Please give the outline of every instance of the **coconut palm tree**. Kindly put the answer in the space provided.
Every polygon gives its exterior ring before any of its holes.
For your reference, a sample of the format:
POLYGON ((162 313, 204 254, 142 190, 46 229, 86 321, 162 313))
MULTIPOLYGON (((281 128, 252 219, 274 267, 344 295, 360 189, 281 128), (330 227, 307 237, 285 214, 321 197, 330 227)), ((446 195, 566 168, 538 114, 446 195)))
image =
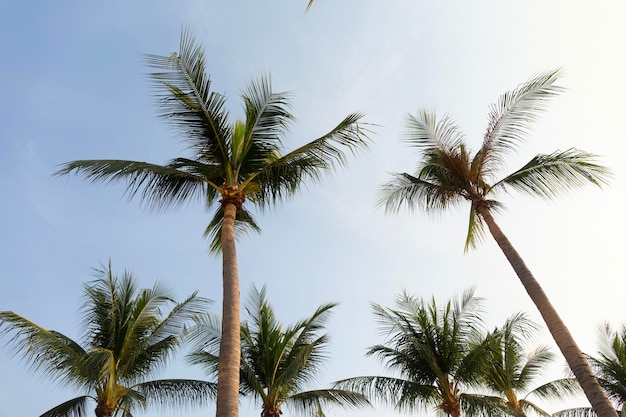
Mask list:
POLYGON ((139 193, 142 200, 157 210, 175 207, 194 199, 204 200, 209 208, 217 208, 205 232, 211 240, 211 250, 215 253, 221 251, 223 259, 223 302, 221 350, 218 379, 217 417, 232 417, 238 415, 240 327, 239 284, 235 240, 235 232, 260 230, 243 201, 264 208, 295 194, 306 180, 319 180, 322 172, 346 162, 345 151, 353 152, 366 146, 366 134, 359 124, 362 114, 350 114, 328 133, 292 151, 283 153, 282 139, 294 117, 290 112, 290 97, 288 93, 274 93, 268 76, 252 81, 243 92, 245 119, 230 122, 223 95, 211 91, 211 82, 205 71, 204 50, 189 33, 184 32, 181 38, 180 51, 169 56, 147 56, 148 64, 157 71, 150 76, 156 85, 163 118, 174 127, 189 144, 190 157, 177 157, 164 165, 124 160, 78 160, 64 164, 56 175, 75 173, 93 182, 126 180, 128 194, 131 198, 139 193))
POLYGON ((411 412, 419 408, 425 409, 433 408, 451 417, 479 415, 503 415, 505 411, 498 400, 489 396, 469 391, 477 386, 481 364, 487 348, 482 335, 482 316, 481 299, 474 296, 473 290, 467 290, 461 298, 456 298, 439 307, 433 298, 430 302, 403 293, 397 300, 398 309, 390 309, 373 304, 374 313, 381 328, 381 333, 389 336, 387 343, 371 347, 366 354, 378 357, 396 376, 361 376, 338 381, 335 386, 360 392, 370 397, 393 405, 400 411, 411 412))
POLYGON ((202 405, 217 394, 215 384, 203 381, 179 379, 151 380, 150 376, 163 367, 174 351, 180 346, 183 329, 193 316, 205 312, 206 301, 194 293, 181 303, 176 303, 162 286, 157 284, 151 289, 138 290, 133 274, 126 272, 119 278, 113 274, 109 263, 108 268, 96 269, 97 279, 85 286, 85 298, 82 307, 83 332, 81 344, 58 332, 46 329, 11 311, 0 312, 0 335, 10 335, 9 343, 15 354, 27 360, 35 371, 52 380, 61 382, 83 391, 83 395, 67 401, 43 413, 40 417, 85 417, 88 404, 95 400, 95 417, 109 417, 115 414, 130 417, 134 411, 152 405, 166 405, 178 408, 191 404, 202 405))
POLYGON ((379 204, 393 213, 404 205, 410 208, 420 207, 429 212, 437 212, 466 201, 470 203, 469 227, 465 248, 474 247, 483 236, 485 223, 545 321, 550 332, 593 407, 601 417, 615 417, 615 411, 596 380, 588 363, 570 333, 543 290, 507 237, 494 220, 493 213, 503 206, 491 197, 499 191, 516 190, 523 193, 546 198, 556 197, 563 192, 589 183, 598 186, 606 182, 609 175, 606 168, 597 164, 593 155, 577 149, 572 149, 536 156, 520 169, 500 179, 495 178, 498 169, 504 165, 506 154, 515 149, 524 138, 532 123, 544 109, 547 100, 562 90, 554 84, 561 74, 558 70, 539 75, 501 96, 497 104, 491 106, 488 126, 481 148, 473 155, 467 147, 458 128, 448 116, 437 121, 435 114, 424 110, 408 117, 407 141, 422 152, 422 158, 415 174, 401 173, 393 174, 393 179, 383 186, 379 204))
MULTIPOLYGON (((349 390, 335 389, 319 389, 311 390, 305 389, 318 375, 327 356, 326 350, 329 340, 328 334, 320 334, 332 309, 336 304, 331 303, 321 306, 309 317, 290 326, 285 326, 276 319, 273 309, 267 300, 265 286, 259 291, 254 287, 245 310, 248 318, 241 326, 242 354, 240 378, 241 384, 240 390, 242 395, 260 400, 262 409, 261 417, 279 417, 282 413, 283 405, 302 415, 314 417, 324 415, 323 410, 324 406, 335 405, 346 407, 355 407, 369 404, 365 396, 349 390)), ((214 316, 207 315, 197 321, 197 326, 190 331, 190 338, 196 341, 197 349, 189 355, 190 363, 200 365, 213 377, 217 372, 220 333, 218 321, 214 316)))
POLYGON ((580 387, 574 378, 565 378, 549 382, 539 386, 534 385, 537 377, 541 376, 543 370, 554 360, 554 356, 546 346, 540 346, 527 353, 523 345, 538 328, 523 313, 518 313, 507 320, 503 326, 488 334, 486 338, 489 347, 480 373, 481 383, 488 391, 497 395, 505 408, 510 410, 512 415, 526 417, 529 412, 545 417, 552 416, 531 399, 535 398, 546 400, 552 400, 575 396, 581 393, 580 387))

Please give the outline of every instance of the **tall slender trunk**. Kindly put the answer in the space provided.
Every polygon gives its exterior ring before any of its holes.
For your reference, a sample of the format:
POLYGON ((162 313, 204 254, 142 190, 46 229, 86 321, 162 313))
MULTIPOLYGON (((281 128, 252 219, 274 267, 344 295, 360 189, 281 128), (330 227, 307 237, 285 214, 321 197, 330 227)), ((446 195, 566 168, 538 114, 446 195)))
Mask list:
POLYGON ((617 417, 617 413, 596 379, 586 359, 573 338, 571 334, 540 285, 526 265, 521 257, 496 223, 488 207, 480 207, 476 208, 485 221, 492 235, 516 273, 522 284, 542 316, 552 336, 562 353, 594 410, 599 417, 617 417))
POLYGON ((223 292, 222 329, 218 365, 218 375, 216 413, 216 417, 238 417, 239 382, 240 368, 240 300, 238 270, 234 231, 234 225, 237 208, 232 202, 223 205, 224 215, 221 236, 223 263, 223 292))

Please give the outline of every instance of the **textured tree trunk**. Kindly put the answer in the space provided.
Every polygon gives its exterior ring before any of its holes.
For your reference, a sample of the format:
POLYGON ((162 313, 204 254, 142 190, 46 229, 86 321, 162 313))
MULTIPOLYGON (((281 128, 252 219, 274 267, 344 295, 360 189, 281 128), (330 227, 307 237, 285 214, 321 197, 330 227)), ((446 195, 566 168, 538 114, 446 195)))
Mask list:
POLYGON ((224 214, 221 236, 223 263, 223 294, 222 329, 218 365, 218 376, 216 410, 216 417, 238 417, 239 382, 240 364, 240 300, 238 271, 234 231, 234 225, 237 208, 234 203, 228 203, 223 206, 224 214))
POLYGON ((617 414, 611 403, 597 381, 586 359, 576 343, 568 329, 558 314, 540 285, 510 242, 496 223, 488 207, 478 207, 477 209, 487 225, 492 235, 510 263, 525 289, 541 314, 552 336, 582 388, 592 407, 599 417, 617 417, 617 414))

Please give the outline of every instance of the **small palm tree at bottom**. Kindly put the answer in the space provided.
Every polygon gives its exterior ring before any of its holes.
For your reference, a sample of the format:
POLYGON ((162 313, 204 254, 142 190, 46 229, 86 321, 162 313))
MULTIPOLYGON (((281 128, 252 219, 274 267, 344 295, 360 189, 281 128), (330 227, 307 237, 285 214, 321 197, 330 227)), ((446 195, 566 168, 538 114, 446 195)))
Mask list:
POLYGON ((138 290, 133 275, 127 272, 120 278, 114 276, 109 266, 96 270, 97 279, 85 286, 85 299, 82 306, 83 318, 83 345, 58 332, 47 330, 11 311, 0 312, 0 335, 11 335, 9 342, 15 353, 30 363, 35 371, 53 380, 65 383, 85 392, 85 394, 65 402, 43 413, 40 417, 85 417, 88 403, 96 401, 95 417, 108 417, 119 414, 124 417, 132 417, 132 411, 155 404, 176 407, 206 404, 216 393, 215 384, 203 381, 183 379, 151 380, 147 377, 164 365, 175 349, 179 347, 184 326, 194 316, 204 312, 208 300, 199 297, 194 293, 181 303, 176 303, 158 283, 151 289, 138 290), (168 314, 163 314, 168 306, 172 306, 168 314))
POLYGON ((530 412, 543 417, 548 417, 552 415, 532 401, 532 397, 546 400, 562 399, 582 394, 581 389, 575 378, 562 378, 531 389, 532 385, 548 364, 554 360, 554 355, 545 347, 541 346, 528 353, 524 348, 524 344, 533 333, 537 330, 537 326, 522 313, 518 313, 508 319, 501 328, 497 328, 486 336, 487 351, 480 374, 482 384, 491 392, 497 395, 502 404, 502 408, 509 411, 513 415, 524 417, 530 412))
MULTIPOLYGON (((316 378, 324 361, 327 357, 325 350, 329 341, 329 334, 319 334, 335 304, 328 304, 321 306, 309 317, 290 326, 285 326, 276 319, 273 309, 267 301, 265 286, 259 291, 254 287, 245 309, 248 319, 241 324, 241 352, 240 391, 242 395, 260 400, 262 404, 261 417, 280 417, 284 405, 305 416, 324 416, 323 408, 330 405, 349 407, 364 406, 370 404, 365 396, 350 390, 338 389, 326 389, 306 390, 306 386, 316 378)), ((196 343, 197 349, 188 356, 190 363, 203 366, 209 375, 217 375, 220 338, 219 320, 214 315, 206 315, 197 320, 197 325, 189 331, 189 338, 196 343)))
POLYGON ((473 290, 467 290, 461 298, 456 298, 439 307, 434 299, 429 301, 403 293, 397 300, 398 309, 390 309, 377 305, 373 305, 374 312, 384 334, 389 335, 387 343, 371 347, 368 352, 384 361, 388 369, 395 372, 397 376, 364 376, 345 379, 336 383, 337 387, 352 389, 395 406, 399 411, 411 412, 417 409, 436 409, 451 417, 482 415, 498 415, 503 413, 500 401, 489 396, 470 392, 479 382, 480 363, 486 352, 486 346, 481 335, 482 317, 481 300, 474 296, 473 290))

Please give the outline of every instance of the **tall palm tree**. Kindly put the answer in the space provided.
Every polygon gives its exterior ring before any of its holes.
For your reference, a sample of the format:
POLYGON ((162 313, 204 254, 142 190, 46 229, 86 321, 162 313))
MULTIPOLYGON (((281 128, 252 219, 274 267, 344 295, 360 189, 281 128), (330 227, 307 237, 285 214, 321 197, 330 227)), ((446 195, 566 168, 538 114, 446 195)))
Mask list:
POLYGON ((541 346, 527 353, 523 345, 537 328, 524 314, 518 313, 507 320, 504 325, 486 336, 486 340, 489 345, 480 375, 482 384, 491 392, 496 394, 502 403, 504 408, 509 409, 512 415, 526 417, 529 411, 543 417, 552 416, 531 399, 536 398, 546 400, 554 400, 576 395, 580 393, 580 387, 574 378, 566 378, 555 380, 539 386, 533 386, 537 378, 547 366, 554 360, 554 356, 547 347, 541 346))
POLYGON ((389 335, 387 343, 371 347, 366 354, 375 356, 385 363, 388 369, 395 372, 398 376, 361 376, 338 381, 335 386, 360 391, 372 399, 376 398, 393 405, 401 411, 411 412, 418 408, 434 408, 451 417, 458 417, 462 415, 502 415, 504 412, 499 401, 486 395, 470 393, 470 388, 476 387, 483 357, 487 351, 482 336, 482 310, 479 298, 475 297, 472 290, 467 290, 462 297, 449 301, 442 307, 438 306, 434 299, 430 301, 403 294, 397 300, 398 309, 390 309, 373 304, 374 313, 381 327, 381 333, 389 335))
POLYGON ((438 121, 433 113, 422 110, 408 117, 407 142, 421 150, 423 157, 414 175, 403 173, 394 174, 392 180, 383 186, 380 204, 385 206, 387 211, 397 211, 403 204, 411 208, 420 207, 429 212, 436 212, 466 201, 470 203, 469 226, 465 249, 474 247, 483 236, 485 223, 545 321, 549 330, 592 405, 601 417, 615 417, 615 412, 594 376, 586 359, 540 285, 494 219, 493 213, 503 206, 491 197, 498 191, 516 190, 523 193, 546 198, 556 197, 563 192, 589 183, 599 186, 607 181, 609 171, 596 163, 593 155, 576 149, 555 152, 548 155, 537 155, 521 168, 499 180, 495 179, 496 171, 504 165, 506 154, 514 149, 524 138, 532 123, 544 109, 547 100, 562 90, 554 84, 561 72, 555 71, 539 75, 500 97, 498 103, 491 106, 488 127, 480 148, 473 156, 465 144, 457 126, 447 116, 438 121))
POLYGON ((124 160, 78 160, 64 164, 56 174, 65 175, 73 172, 93 182, 126 180, 128 196, 133 197, 139 193, 143 201, 156 210, 177 206, 194 199, 204 200, 209 208, 217 208, 205 232, 211 240, 211 250, 215 253, 221 249, 223 260, 223 302, 221 350, 218 379, 217 417, 233 417, 238 415, 240 328, 239 285, 235 240, 235 232, 259 230, 251 214, 244 206, 244 200, 261 208, 269 206, 297 192, 305 180, 319 180, 323 171, 345 163, 345 151, 353 152, 367 145, 366 133, 359 124, 362 114, 350 114, 328 133, 290 152, 283 153, 282 139, 294 117, 290 112, 290 97, 288 93, 273 93, 268 76, 252 81, 242 93, 246 118, 230 123, 223 95, 211 91, 211 83, 206 71, 203 47, 196 44, 190 33, 184 32, 181 38, 180 51, 169 56, 147 56, 148 64, 157 70, 151 76, 156 85, 163 118, 177 129, 183 138, 189 142, 190 157, 177 157, 164 165, 124 160))
MULTIPOLYGON (((327 304, 320 307, 309 317, 290 326, 285 326, 276 319, 273 309, 267 300, 265 286, 259 291, 254 287, 245 310, 249 318, 241 325, 242 344, 241 377, 241 394, 261 400, 262 408, 261 417, 280 417, 284 405, 303 415, 314 417, 324 415, 322 406, 333 405, 353 407, 369 404, 365 396, 349 390, 335 389, 323 389, 309 390, 305 389, 318 375, 327 356, 326 351, 329 339, 328 334, 320 334, 334 304, 327 304)), ((190 363, 203 366, 210 375, 215 375, 217 371, 220 332, 218 322, 213 316, 205 315, 190 333, 199 348, 189 355, 190 363)))
POLYGON ((24 358, 35 371, 52 380, 76 387, 86 394, 65 402, 43 413, 40 417, 85 417, 88 404, 93 400, 96 404, 95 411, 96 417, 108 417, 119 414, 125 417, 131 417, 134 410, 157 404, 178 407, 193 404, 203 404, 216 394, 216 385, 204 381, 180 379, 150 380, 150 376, 163 367, 180 343, 184 326, 194 316, 204 312, 206 301, 194 293, 183 302, 177 304, 159 284, 150 289, 139 290, 132 274, 125 272, 121 279, 113 275, 110 265, 106 268, 96 270, 97 279, 85 286, 85 298, 82 306, 83 335, 81 344, 58 332, 46 329, 11 311, 0 312, 0 335, 10 335, 9 342, 15 354, 24 358))

